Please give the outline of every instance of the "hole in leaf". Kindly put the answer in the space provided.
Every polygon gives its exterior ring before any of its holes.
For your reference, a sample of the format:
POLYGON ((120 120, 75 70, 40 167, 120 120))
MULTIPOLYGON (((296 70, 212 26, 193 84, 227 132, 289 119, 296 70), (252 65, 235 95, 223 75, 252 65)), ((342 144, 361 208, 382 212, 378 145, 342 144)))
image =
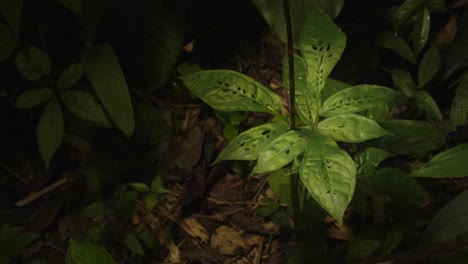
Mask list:
POLYGON ((262 135, 266 135, 270 133, 272 131, 270 130, 265 130, 260 134, 262 135))

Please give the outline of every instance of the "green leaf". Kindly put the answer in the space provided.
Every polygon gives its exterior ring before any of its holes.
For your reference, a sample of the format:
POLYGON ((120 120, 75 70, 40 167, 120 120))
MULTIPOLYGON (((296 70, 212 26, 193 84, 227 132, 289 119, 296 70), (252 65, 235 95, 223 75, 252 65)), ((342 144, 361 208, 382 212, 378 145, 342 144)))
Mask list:
POLYGON ((415 13, 417 9, 418 9, 424 4, 424 0, 406 0, 399 8, 397 12, 395 14, 393 18, 393 23, 395 27, 398 31, 403 24, 415 13))
POLYGON ((427 4, 427 6, 431 13, 432 12, 445 12, 447 11, 447 7, 445 1, 443 0, 429 0, 427 4))
POLYGON ((127 234, 124 238, 124 242, 127 247, 134 253, 140 255, 144 255, 144 253, 140 242, 133 234, 129 233, 127 233, 127 234))
POLYGON ((258 158, 257 165, 253 168, 252 174, 257 174, 266 172, 270 172, 283 167, 288 164, 292 161, 299 155, 303 152, 307 144, 307 138, 305 134, 295 130, 291 130, 286 133, 281 135, 269 143, 263 150, 258 158))
POLYGON ((56 98, 52 98, 47 105, 40 119, 36 129, 38 147, 44 161, 46 169, 49 167, 49 163, 51 159, 61 144, 64 132, 64 122, 62 110, 56 98))
POLYGON ((26 247, 40 236, 40 234, 33 233, 29 232, 16 233, 9 225, 3 224, 0 229, 0 261, 2 261, 1 256, 8 258, 12 258, 19 254, 19 253, 23 252, 26 247))
POLYGON ((164 188, 164 182, 163 177, 158 175, 153 180, 150 187, 152 193, 153 192, 158 192, 159 190, 164 188))
POLYGON ((135 124, 132 105, 126 81, 112 47, 106 44, 100 44, 89 49, 82 59, 83 66, 101 102, 118 129, 128 138, 132 135, 135 124))
POLYGON ((435 156, 428 162, 417 166, 411 170, 410 175, 416 177, 448 178, 454 178, 468 176, 468 166, 466 166, 466 162, 468 159, 468 144, 461 144, 457 146, 444 151, 440 153, 435 156))
POLYGON ((114 208, 116 216, 122 221, 125 222, 125 221, 129 221, 133 215, 135 211, 135 207, 136 199, 137 199, 139 195, 137 192, 133 191, 125 191, 119 198, 116 203, 114 208))
POLYGON ((414 64, 416 63, 416 59, 411 49, 408 45, 403 38, 402 38, 396 33, 390 32, 392 31, 383 30, 374 37, 374 41, 380 46, 393 51, 408 61, 414 64))
POLYGON ((382 86, 374 85, 368 85, 364 84, 350 87, 342 90, 329 97, 323 104, 319 115, 327 117, 358 112, 383 104, 389 103, 401 95, 400 93, 391 89, 382 86))
POLYGON ((468 225, 466 224, 468 221, 468 208, 466 205, 468 202, 468 191, 464 191, 438 211, 425 231, 422 236, 420 243, 421 246, 428 246, 432 244, 438 243, 454 239, 468 231, 468 225))
POLYGON ((91 241, 87 240, 80 240, 70 239, 70 243, 69 247, 67 251, 65 263, 68 264, 87 264, 91 263, 110 264, 116 264, 116 263, 110 254, 106 250, 105 248, 91 241))
POLYGON ((159 194, 155 192, 149 192, 145 198, 145 207, 148 212, 151 212, 154 207, 156 206, 159 201, 159 194))
POLYGON ((260 154, 270 142, 279 136, 285 133, 290 129, 287 123, 268 123, 250 129, 238 135, 218 156, 214 163, 224 160, 256 160, 260 154))
POLYGON ((427 8, 423 8, 415 17, 415 24, 413 28, 412 35, 412 44, 415 56, 416 55, 417 56, 427 42, 429 36, 430 30, 430 21, 431 19, 429 11, 427 8))
POLYGON ((327 78, 325 86, 321 94, 321 99, 322 103, 324 101, 334 94, 349 87, 350 87, 350 85, 346 83, 336 80, 329 78, 327 78))
POLYGON ((417 91, 417 88, 410 73, 409 72, 398 69, 393 69, 391 73, 392 73, 392 78, 393 82, 407 97, 412 98, 416 95, 417 91))
POLYGON ((71 90, 69 91, 63 91, 60 93, 60 97, 63 102, 70 112, 74 114, 84 120, 92 122, 101 127, 110 128, 112 125, 104 112, 104 111, 99 103, 94 96, 86 92, 82 91, 71 90))
POLYGON ((165 137, 169 135, 170 131, 165 122, 162 116, 162 112, 157 109, 151 103, 144 101, 137 101, 135 104, 135 130, 133 136, 133 138, 140 142, 144 144, 153 144, 157 143, 165 137))
POLYGON ((316 10, 312 10, 308 14, 301 31, 300 40, 299 44, 301 48, 302 54, 307 64, 308 72, 307 78, 309 89, 318 97, 325 86, 326 80, 328 76, 341 57, 346 44, 346 36, 341 30, 327 15, 320 11, 316 10))
POLYGON ((69 10, 75 14, 80 14, 82 10, 82 0, 60 0, 60 3, 69 10))
POLYGON ((17 40, 18 38, 19 40, 20 23, 22 12, 22 5, 23 1, 21 0, 0 0, 0 12, 2 13, 3 17, 15 34, 17 40))
POLYGON ((453 128, 456 128, 457 126, 464 125, 468 118, 468 71, 465 71, 461 78, 460 82, 455 92, 455 96, 454 96, 450 110, 450 123, 453 128))
POLYGON ((101 216, 107 213, 108 209, 108 207, 105 203, 101 201, 96 201, 98 202, 94 202, 87 205, 80 211, 80 216, 83 217, 91 219, 101 216))
POLYGON ((279 208, 278 204, 273 201, 272 200, 267 198, 263 198, 261 201, 261 203, 266 203, 266 205, 259 205, 261 206, 257 207, 256 212, 257 215, 263 217, 268 217, 273 215, 279 208))
POLYGON ((432 46, 425 54, 419 66, 418 73, 418 87, 421 88, 425 86, 428 82, 434 78, 439 69, 441 60, 439 51, 437 47, 438 46, 432 46))
POLYGON ((17 97, 15 104, 16 108, 24 109, 31 108, 37 106, 42 103, 46 102, 48 100, 53 96, 53 91, 49 88, 44 87, 40 88, 32 88, 27 90, 17 97))
POLYGON ((391 134, 380 127, 376 122, 371 119, 359 115, 353 114, 344 114, 328 118, 318 123, 318 131, 323 135, 328 136, 332 138, 337 141, 348 142, 353 143, 362 142, 370 139, 377 138, 381 136, 391 134))
POLYGON ((439 108, 437 104, 431 96, 427 92, 423 91, 420 91, 416 93, 415 100, 416 104, 420 109, 424 110, 427 114, 433 118, 438 121, 442 121, 442 115, 439 108))
POLYGON ((289 214, 292 215, 293 211, 291 205, 292 205, 291 186, 291 172, 286 169, 279 169, 271 173, 268 177, 268 184, 275 196, 279 201, 288 205, 287 208, 289 214))
POLYGON ((343 214, 352 198, 354 192, 356 177, 356 168, 354 162, 348 154, 348 153, 341 149, 335 144, 331 144, 330 139, 320 135, 313 135, 310 140, 307 146, 300 170, 300 177, 305 187, 312 196, 325 210, 341 224, 343 223, 343 214))
POLYGON ((41 76, 45 75, 49 75, 51 72, 51 63, 49 58, 47 54, 40 49, 32 45, 28 45, 20 51, 17 55, 15 59, 15 63, 16 67, 21 74, 25 79, 33 81, 38 80, 41 76))
POLYGON ((365 116, 377 122, 379 122, 387 120, 389 118, 390 114, 389 106, 386 104, 381 104, 367 109, 365 116))
POLYGON ((281 113, 281 101, 278 95, 261 84, 249 77, 240 73, 228 70, 210 70, 208 71, 202 71, 189 75, 181 77, 185 84, 192 92, 206 103, 216 110, 221 111, 254 111, 271 113, 277 115, 281 113))
POLYGON ((134 182, 132 183, 127 183, 126 185, 135 190, 139 192, 146 193, 146 192, 150 192, 150 187, 146 184, 139 182, 134 182))
POLYGON ((371 255, 380 247, 381 243, 381 241, 375 240, 353 239, 349 244, 349 245, 346 251, 344 258, 349 261, 351 260, 369 257, 371 255))
POLYGON ((58 90, 61 90, 69 88, 76 84, 82 77, 84 73, 83 65, 80 63, 76 63, 71 65, 67 68, 64 71, 60 76, 57 82, 57 86, 58 90))
POLYGON ((0 62, 7 58, 14 50, 17 44, 16 40, 10 30, 7 24, 3 23, 0 23, 0 62))
POLYGON ((373 147, 369 147, 361 151, 354 156, 354 160, 358 169, 358 177, 359 175, 359 171, 361 168, 368 167, 376 167, 384 160, 394 155, 382 149, 381 149, 373 147))

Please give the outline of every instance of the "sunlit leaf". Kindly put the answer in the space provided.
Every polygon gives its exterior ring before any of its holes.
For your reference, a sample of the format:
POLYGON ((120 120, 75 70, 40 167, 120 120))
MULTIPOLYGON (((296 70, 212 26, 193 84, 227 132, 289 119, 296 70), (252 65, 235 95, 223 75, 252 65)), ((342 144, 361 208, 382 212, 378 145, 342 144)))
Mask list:
POLYGON ((343 214, 352 198, 354 191, 356 179, 356 168, 354 162, 345 150, 341 149, 329 139, 320 135, 312 135, 306 149, 300 170, 300 176, 301 180, 308 191, 317 202, 332 216, 342 225, 343 219, 343 214))
POLYGON ((327 15, 320 11, 316 10, 311 10, 307 16, 302 29, 300 37, 300 45, 303 56, 307 64, 308 70, 307 80, 309 88, 314 92, 317 97, 325 86, 326 80, 334 67, 341 57, 346 44, 346 36, 341 30, 327 15))
POLYGON ((135 124, 132 104, 129 93, 126 81, 112 47, 106 44, 102 44, 89 48, 82 59, 83 66, 101 102, 118 129, 128 138, 132 135, 135 124))
POLYGON ((31 108, 36 106, 47 101, 48 100, 53 96, 53 91, 49 88, 44 87, 40 88, 32 88, 27 90, 18 96, 15 103, 15 106, 22 109, 31 108))
POLYGON ((390 107, 386 104, 382 104, 369 108, 365 114, 365 116, 377 122, 379 122, 384 121, 388 119, 390 115, 390 107))
POLYGON ((468 166, 465 165, 468 160, 468 144, 461 144, 457 146, 441 152, 433 157, 429 162, 421 164, 417 166, 411 170, 410 175, 416 177, 448 178, 454 178, 468 176, 468 166))
POLYGON ((398 69, 393 69, 391 73, 392 73, 392 79, 394 84, 407 96, 411 98, 415 96, 417 92, 417 88, 410 73, 409 72, 398 69))
POLYGON ((468 70, 462 76, 459 84, 455 92, 455 96, 454 96, 450 110, 450 122, 452 127, 454 128, 460 125, 464 125, 468 118, 468 70))
POLYGON ((15 34, 17 40, 18 38, 19 40, 20 24, 22 12, 23 1, 21 0, 0 0, 0 11, 3 16, 3 17, 15 34))
POLYGON ((70 243, 69 247, 67 251, 65 263, 68 264, 87 264, 91 263, 110 264, 116 264, 116 263, 110 254, 106 250, 105 248, 99 245, 94 242, 87 240, 80 240, 70 239, 70 243))
POLYGON ((292 161, 299 155, 303 152, 307 144, 307 139, 306 135, 300 132, 295 130, 291 130, 284 134, 279 136, 268 144, 261 153, 258 158, 257 165, 253 168, 252 174, 256 174, 260 173, 273 171, 282 167, 288 164, 292 161))
POLYGON ((374 38, 374 41, 380 46, 393 51, 408 61, 414 64, 416 63, 415 57, 411 49, 408 45, 403 38, 402 38, 396 33, 390 31, 384 30, 378 33, 374 38))
POLYGON ((209 70, 207 71, 201 71, 194 74, 181 77, 185 84, 192 92, 206 103, 216 110, 223 111, 252 111, 267 112, 275 114, 281 113, 281 101, 278 95, 261 84, 249 77, 238 72, 227 70, 209 70))
POLYGON ((406 0, 399 8, 397 12, 395 14, 393 18, 393 23, 396 29, 399 30, 403 23, 407 21, 416 11, 420 7, 424 4, 424 0, 406 0))
POLYGON ((330 137, 337 141, 348 142, 353 143, 362 142, 370 139, 377 138, 381 136, 390 134, 390 133, 381 128, 376 122, 371 119, 359 115, 353 114, 342 114, 344 115, 339 115, 328 118, 318 123, 318 131, 322 134, 330 137))
POLYGON ((54 97, 47 105, 38 123, 36 132, 37 136, 37 143, 41 154, 45 164, 45 167, 48 168, 50 160, 58 149, 61 144, 64 132, 64 122, 62 110, 59 104, 54 97))
POLYGON ((423 8, 415 17, 415 24, 413 28, 412 37, 412 44, 415 56, 416 54, 417 56, 427 42, 429 36, 430 30, 430 21, 431 19, 429 11, 427 8, 423 8))
POLYGON ((21 74, 25 79, 34 81, 37 80, 44 75, 49 75, 51 72, 51 62, 47 54, 40 49, 36 47, 31 45, 26 45, 17 55, 15 59, 15 63, 16 67, 21 74))
POLYGON ((7 24, 3 23, 0 23, 0 62, 7 58, 13 51, 16 47, 17 43, 14 37, 7 24))
POLYGON ((421 88, 425 86, 428 82, 434 78, 439 69, 441 60, 439 51, 437 47, 438 46, 432 46, 425 54, 420 64, 419 63, 418 78, 418 87, 421 88))
POLYGON ((437 104, 434 100, 431 95, 424 91, 418 91, 415 97, 415 101, 416 103, 419 108, 424 110, 427 114, 433 118, 438 121, 442 121, 442 115, 439 108, 437 104))
POLYGON ((104 111, 102 107, 94 96, 84 91, 71 90, 67 91, 63 91, 60 93, 60 97, 64 104, 68 109, 72 113, 84 120, 92 122, 98 126, 107 128, 112 126, 104 111))
POLYGON ((57 81, 57 88, 60 90, 69 88, 76 84, 81 78, 83 76, 84 72, 83 65, 80 63, 76 63, 69 66, 69 67, 64 70, 57 81))
POLYGON ((319 115, 328 117, 343 114, 354 113, 362 111, 381 104, 387 104, 394 100, 402 94, 386 87, 375 85, 360 85, 349 87, 338 92, 328 98, 323 104, 319 115))
POLYGON ((284 123, 268 123, 250 129, 239 134, 219 155, 214 163, 224 160, 255 160, 270 142, 279 136, 287 132, 289 128, 288 124, 284 123))

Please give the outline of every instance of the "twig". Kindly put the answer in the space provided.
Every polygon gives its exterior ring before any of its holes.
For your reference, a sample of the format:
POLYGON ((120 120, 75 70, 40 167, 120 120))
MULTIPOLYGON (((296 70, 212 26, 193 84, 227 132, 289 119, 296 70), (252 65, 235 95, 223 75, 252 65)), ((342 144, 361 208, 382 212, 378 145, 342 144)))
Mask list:
POLYGON ((61 187, 67 183, 69 181, 70 175, 67 175, 44 188, 36 192, 31 192, 29 195, 18 201, 14 204, 15 206, 22 207, 27 205, 33 202, 51 192, 61 187))

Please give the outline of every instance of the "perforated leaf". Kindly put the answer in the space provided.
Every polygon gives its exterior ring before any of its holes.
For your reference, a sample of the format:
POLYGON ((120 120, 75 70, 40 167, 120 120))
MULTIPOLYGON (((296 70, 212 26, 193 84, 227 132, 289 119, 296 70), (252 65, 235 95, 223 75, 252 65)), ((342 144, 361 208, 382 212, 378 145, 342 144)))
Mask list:
POLYGON ((380 46, 393 51, 408 61, 414 64, 417 63, 413 52, 404 39, 400 37, 397 33, 394 33, 390 31, 385 30, 380 32, 374 37, 374 41, 380 46))
POLYGON ((448 178, 452 178, 468 176, 468 166, 466 166, 468 159, 468 144, 462 144, 442 152, 433 157, 429 162, 417 166, 411 170, 410 175, 416 177, 448 178))
POLYGON ((419 11, 417 15, 415 17, 415 23, 413 28, 412 37, 412 44, 415 56, 416 54, 417 56, 427 42, 429 36, 430 30, 430 21, 431 19, 429 10, 427 8, 423 8, 423 9, 419 11))
POLYGON ((438 121, 442 121, 442 115, 439 108, 437 104, 431 96, 431 95, 424 91, 418 91, 415 97, 415 101, 418 107, 423 110, 430 116, 436 120, 438 121))
POLYGON ((348 142, 353 143, 362 142, 370 139, 377 138, 381 136, 390 134, 390 133, 381 128, 376 122, 371 119, 359 115, 353 114, 344 114, 328 118, 318 123, 318 131, 322 134, 330 137, 337 141, 348 142))
POLYGON ((7 24, 4 23, 0 23, 0 62, 4 60, 6 58, 12 53, 15 48, 17 43, 15 38, 14 37, 7 24))
POLYGON ((318 96, 325 85, 326 79, 340 58, 346 45, 346 37, 339 27, 325 14, 323 12, 316 10, 311 10, 307 16, 302 29, 300 37, 300 45, 302 53, 308 67, 308 73, 307 80, 310 88, 318 96))
POLYGON ((373 147, 369 147, 358 153, 354 156, 354 160, 358 169, 357 172, 357 177, 365 177, 370 175, 369 173, 381 163, 381 162, 389 157, 394 156, 391 153, 381 149, 373 147))
POLYGON ((394 84, 407 96, 411 98, 415 96, 417 92, 417 88, 409 72, 398 69, 393 69, 391 73, 392 73, 392 79, 394 84))
POLYGON ((81 78, 83 76, 84 72, 83 65, 80 63, 75 63, 66 68, 60 76, 57 82, 57 88, 60 90, 69 88, 76 84, 81 78))
POLYGON ((323 103, 320 114, 322 116, 328 117, 343 114, 354 113, 362 111, 378 105, 388 103, 400 96, 401 96, 401 93, 385 87, 376 85, 368 85, 364 84, 350 87, 340 91, 331 96, 323 103))
POLYGON ((234 71, 226 70, 210 70, 206 71, 202 71, 189 75, 181 77, 181 78, 190 91, 216 110, 223 111, 250 111, 267 112, 275 114, 281 113, 281 101, 278 95, 253 79, 247 76, 234 71))
POLYGON ((439 51, 437 47, 438 46, 432 46, 424 55, 420 64, 419 63, 418 78, 418 87, 421 88, 425 86, 428 82, 434 78, 439 69, 441 60, 439 51))
POLYGON ((258 158, 257 165, 253 168, 252 174, 256 174, 260 173, 273 171, 282 167, 288 164, 292 161, 299 155, 303 152, 307 144, 308 139, 305 134, 295 130, 291 130, 284 134, 271 141, 261 153, 258 158))
POLYGON ((399 29, 403 23, 409 19, 415 12, 420 7, 424 4, 424 0, 406 0, 399 8, 395 14, 393 18, 393 23, 396 29, 399 30, 399 29))
POLYGON ((101 127, 113 127, 110 121, 106 115, 102 107, 99 103, 95 97, 88 93, 83 91, 63 91, 59 94, 61 99, 70 112, 74 114, 84 120, 92 122, 97 125, 101 127))
POLYGON ((21 74, 25 79, 34 81, 39 79, 41 76, 50 74, 51 70, 51 63, 49 58, 47 54, 40 49, 36 47, 31 45, 26 45, 17 55, 15 59, 15 63, 16 67, 21 74))
POLYGON ((269 123, 249 129, 240 134, 235 138, 232 141, 218 156, 214 163, 224 160, 255 160, 270 142, 279 136, 287 132, 289 128, 288 124, 284 123, 269 123))
POLYGON ((455 92, 455 95, 453 99, 450 111, 450 122, 452 127, 454 127, 465 124, 468 119, 468 70, 462 76, 459 84, 455 92))
POLYGON ((306 149, 300 170, 300 178, 306 188, 311 195, 323 208, 341 224, 343 221, 343 214, 352 198, 354 192, 356 177, 356 168, 354 162, 348 154, 348 153, 341 149, 328 138, 317 134, 311 136, 310 141, 306 149))
POLYGON ((41 88, 32 88, 27 90, 18 96, 17 100, 16 98, 15 106, 22 109, 31 108, 36 106, 47 101, 48 100, 53 96, 53 91, 49 88, 43 87, 41 88))
POLYGON ((62 110, 56 98, 52 98, 47 105, 40 119, 36 130, 38 147, 45 164, 46 169, 48 168, 50 160, 58 149, 61 144, 64 132, 64 122, 62 110))

